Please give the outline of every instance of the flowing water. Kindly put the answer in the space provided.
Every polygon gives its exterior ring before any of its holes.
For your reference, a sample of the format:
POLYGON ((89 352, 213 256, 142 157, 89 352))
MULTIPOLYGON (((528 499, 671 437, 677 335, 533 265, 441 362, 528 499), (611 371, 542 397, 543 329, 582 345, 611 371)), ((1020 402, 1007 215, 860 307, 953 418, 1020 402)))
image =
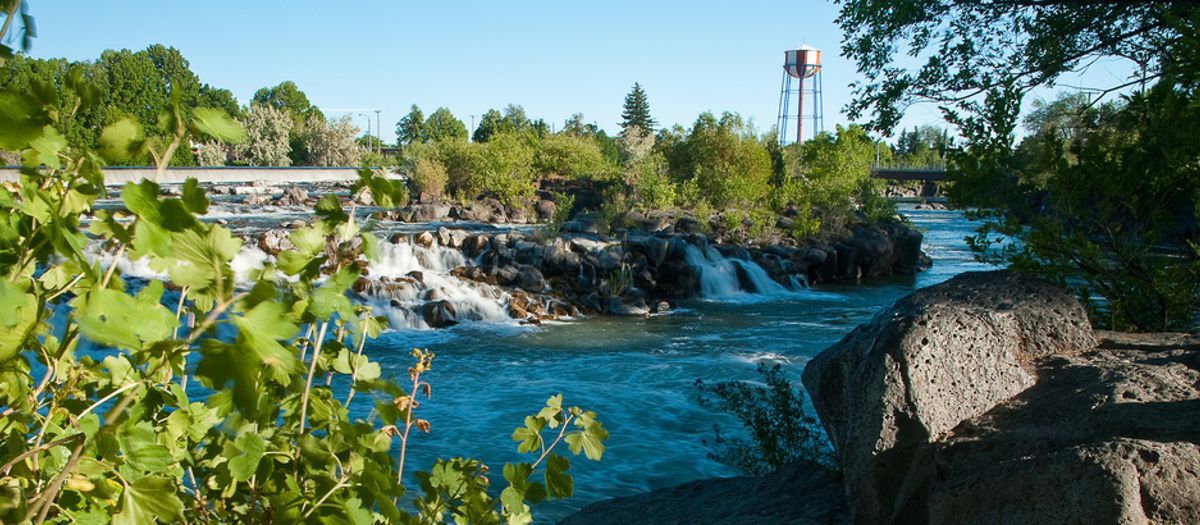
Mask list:
MULTIPOLYGON (((711 438, 714 423, 731 430, 736 424, 731 418, 702 408, 696 401, 695 381, 755 380, 757 363, 780 363, 797 385, 804 363, 858 325, 912 290, 941 282, 961 272, 989 268, 972 260, 963 240, 973 227, 958 211, 905 210, 910 220, 925 231, 924 250, 934 259, 934 268, 917 275, 802 288, 798 282, 787 288, 757 274, 763 270, 748 262, 721 257, 715 250, 691 249, 688 262, 699 269, 706 299, 684 303, 669 314, 642 318, 597 318, 548 324, 538 328, 516 326, 487 304, 505 299, 477 291, 451 298, 471 305, 480 321, 445 330, 400 329, 386 332, 365 350, 381 362, 386 372, 404 377, 412 347, 429 348, 438 354, 426 378, 432 385, 433 398, 423 403, 417 414, 432 423, 431 433, 413 437, 408 465, 427 470, 436 457, 469 456, 485 462, 497 481, 504 462, 534 459, 517 454, 510 435, 526 415, 536 412, 550 395, 562 392, 565 402, 596 411, 611 435, 601 463, 572 457, 575 497, 535 507, 539 522, 552 522, 593 501, 632 494, 702 478, 734 475, 738 472, 707 458, 702 439, 711 438), (749 293, 736 286, 738 269, 759 293, 749 293)), ((397 244, 388 264, 397 276, 407 274, 421 255, 397 244)), ((421 270, 445 269, 458 260, 421 261, 421 270)), ((420 322, 393 318, 394 325, 420 328, 420 322)), ((440 288, 454 288, 449 280, 440 288)), ((439 270, 432 279, 443 279, 439 270)))

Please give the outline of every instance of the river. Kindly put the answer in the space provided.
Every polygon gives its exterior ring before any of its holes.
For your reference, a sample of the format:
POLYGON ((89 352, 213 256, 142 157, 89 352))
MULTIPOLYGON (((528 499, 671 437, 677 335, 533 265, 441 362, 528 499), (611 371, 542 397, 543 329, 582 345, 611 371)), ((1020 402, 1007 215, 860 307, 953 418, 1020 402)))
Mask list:
POLYGON ((510 434, 528 414, 536 413, 549 395, 563 393, 565 403, 596 411, 610 434, 601 463, 572 456, 571 474, 575 477, 575 497, 534 506, 538 523, 551 523, 594 501, 642 492, 702 478, 737 475, 736 470, 709 459, 701 439, 712 439, 714 423, 729 431, 737 427, 732 418, 700 407, 694 381, 755 380, 757 362, 780 363, 796 385, 806 361, 896 300, 918 288, 936 284, 962 272, 990 268, 973 260, 963 240, 974 228, 958 211, 908 210, 902 212, 925 233, 924 249, 935 262, 931 269, 916 275, 819 286, 803 291, 769 295, 744 295, 683 303, 669 314, 642 318, 593 318, 528 328, 494 323, 476 323, 445 330, 401 330, 386 332, 365 350, 382 364, 385 373, 404 377, 413 347, 427 348, 438 354, 426 378, 432 385, 432 398, 422 403, 416 415, 431 422, 431 432, 411 438, 408 465, 427 470, 437 457, 472 456, 490 467, 493 483, 502 484, 501 468, 505 462, 534 460, 516 453, 510 434))

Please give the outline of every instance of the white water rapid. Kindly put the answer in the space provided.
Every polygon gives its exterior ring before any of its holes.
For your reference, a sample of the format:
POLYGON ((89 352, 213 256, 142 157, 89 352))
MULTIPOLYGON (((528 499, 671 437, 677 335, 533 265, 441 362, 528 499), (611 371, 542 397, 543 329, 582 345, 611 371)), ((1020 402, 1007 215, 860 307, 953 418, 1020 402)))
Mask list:
POLYGON ((755 263, 735 258, 727 258, 710 245, 702 249, 693 245, 688 245, 685 255, 685 262, 698 272, 702 298, 710 299, 726 298, 746 293, 753 293, 767 295, 776 295, 790 292, 787 288, 770 278, 766 271, 755 263), (739 272, 745 277, 751 289, 743 289, 739 272))

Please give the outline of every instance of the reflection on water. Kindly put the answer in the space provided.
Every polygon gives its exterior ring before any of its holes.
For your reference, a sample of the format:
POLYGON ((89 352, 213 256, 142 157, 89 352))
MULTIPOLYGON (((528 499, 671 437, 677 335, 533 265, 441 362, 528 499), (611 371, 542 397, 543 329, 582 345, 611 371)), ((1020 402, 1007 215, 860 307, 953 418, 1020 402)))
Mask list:
POLYGON ((477 324, 441 331, 398 331, 386 333, 366 349, 392 374, 404 376, 412 346, 428 347, 438 355, 427 377, 433 386, 433 398, 420 407, 420 416, 432 422, 432 433, 414 438, 409 464, 428 469, 437 454, 473 456, 491 467, 495 481, 504 462, 521 460, 509 436, 525 415, 535 412, 550 394, 563 393, 566 402, 597 411, 610 433, 607 450, 600 464, 576 458, 571 462, 577 495, 566 501, 540 505, 534 510, 540 522, 552 522, 595 500, 627 495, 706 477, 734 475, 734 471, 707 458, 701 439, 711 437, 713 424, 730 427, 732 420, 699 407, 693 383, 698 378, 711 382, 756 378, 755 367, 759 362, 780 363, 796 383, 807 360, 911 290, 940 282, 964 271, 989 268, 972 260, 963 240, 973 227, 956 211, 909 210, 905 214, 925 232, 925 250, 934 260, 934 268, 919 275, 821 286, 798 293, 776 294, 765 300, 740 295, 729 301, 693 301, 668 314, 644 318, 600 318, 549 324, 540 328, 477 324))

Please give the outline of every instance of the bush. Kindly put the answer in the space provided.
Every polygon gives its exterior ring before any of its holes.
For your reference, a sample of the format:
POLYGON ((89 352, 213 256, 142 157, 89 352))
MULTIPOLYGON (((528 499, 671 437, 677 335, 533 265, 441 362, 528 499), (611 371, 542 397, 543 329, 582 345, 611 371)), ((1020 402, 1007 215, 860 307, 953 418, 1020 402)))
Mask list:
POLYGON ((605 179, 614 170, 607 163, 597 142, 593 138, 560 133, 547 136, 538 143, 533 160, 533 167, 538 177, 551 178, 561 177, 572 180, 583 179, 605 179))
POLYGON ((631 183, 637 203, 648 209, 659 210, 670 209, 676 202, 676 189, 668 174, 665 158, 660 154, 649 154, 632 161, 627 169, 627 178, 631 183))
POLYGON ((728 413, 739 421, 750 438, 730 437, 714 425, 715 436, 712 442, 705 442, 710 448, 709 458, 734 467, 748 475, 761 476, 769 473, 787 464, 801 460, 812 461, 835 470, 836 465, 832 451, 816 419, 805 414, 803 393, 794 388, 778 364, 770 367, 760 364, 757 370, 762 377, 764 385, 760 386, 746 381, 732 381, 709 385, 698 379, 695 384, 703 393, 697 398, 702 406, 728 413))
MULTIPOLYGON (((295 248, 247 275, 248 286, 237 285, 231 263, 243 243, 223 226, 199 220, 211 204, 194 179, 186 181, 178 198, 164 198, 155 182, 129 183, 120 191, 125 212, 93 208, 105 194, 99 154, 68 148, 53 125, 72 116, 29 94, 0 93, 10 112, 0 112, 0 149, 23 152, 21 184, 0 190, 0 274, 0 303, 7 305, 0 329, 0 493, 0 522, 7 523, 315 523, 440 523, 452 519, 478 523, 531 522, 530 504, 572 495, 568 461, 555 446, 564 441, 571 453, 599 460, 607 434, 592 412, 565 405, 556 395, 512 433, 518 453, 534 455, 530 461, 504 465, 505 488, 495 497, 484 465, 469 459, 438 460, 428 472, 416 472, 420 491, 404 502, 405 457, 415 430, 428 431, 430 423, 416 417, 420 399, 429 397, 430 385, 422 380, 434 356, 418 349, 401 387, 364 353, 364 345, 387 325, 368 305, 353 303, 347 292, 361 275, 361 260, 377 258, 378 238, 361 228, 332 194, 317 203, 315 222, 289 234, 295 248), (115 263, 105 269, 83 250, 90 240, 79 230, 84 213, 96 217, 86 228, 107 258, 143 258, 165 281, 126 279, 115 263), (370 419, 350 418, 363 406, 370 407, 370 419)), ((229 117, 207 112, 191 121, 196 133, 227 141, 242 131, 229 117)), ((106 155, 138 148, 136 125, 123 124, 100 133, 106 155)), ((382 206, 399 199, 401 188, 364 170, 359 184, 382 206)))
POLYGON ((427 156, 420 156, 413 161, 409 174, 409 178, 416 192, 430 195, 436 198, 442 197, 445 192, 448 182, 447 168, 437 159, 427 156))

